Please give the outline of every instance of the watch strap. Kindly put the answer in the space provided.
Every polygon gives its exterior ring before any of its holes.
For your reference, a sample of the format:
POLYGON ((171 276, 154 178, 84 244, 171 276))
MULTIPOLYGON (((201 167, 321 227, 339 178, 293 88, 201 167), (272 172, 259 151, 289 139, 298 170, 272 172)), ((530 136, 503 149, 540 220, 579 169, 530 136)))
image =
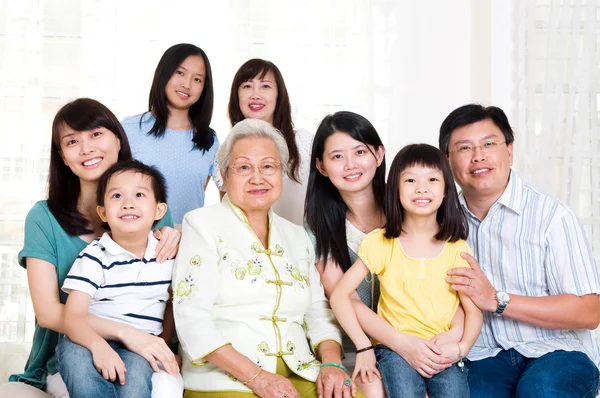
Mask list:
POLYGON ((501 316, 509 302, 510 301, 503 301, 498 298, 498 292, 496 292, 495 297, 498 303, 496 310, 494 313, 494 315, 499 316, 501 316))
POLYGON ((507 305, 507 303, 500 303, 499 301, 497 308, 495 312, 495 314, 499 316, 502 315, 502 314, 505 309, 507 305))

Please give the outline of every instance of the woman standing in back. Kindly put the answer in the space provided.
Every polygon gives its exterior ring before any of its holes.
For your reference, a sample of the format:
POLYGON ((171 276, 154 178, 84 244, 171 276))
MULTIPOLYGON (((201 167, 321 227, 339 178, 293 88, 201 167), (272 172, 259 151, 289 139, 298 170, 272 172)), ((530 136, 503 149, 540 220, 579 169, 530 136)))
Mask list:
MULTIPOLYGON (((259 119, 267 122, 280 131, 286 142, 289 153, 288 165, 290 172, 290 176, 284 176, 283 191, 278 201, 274 204, 273 208, 277 214, 298 225, 302 225, 304 214, 304 199, 308 182, 310 155, 313 139, 313 135, 305 129, 295 129, 292 121, 291 106, 286 86, 281 73, 277 66, 271 62, 261 59, 251 59, 242 65, 238 70, 232 83, 228 108, 229 119, 232 126, 245 119, 259 119)), ((225 191, 217 167, 214 176, 221 191, 225 191)))
POLYGON ((172 46, 163 55, 156 68, 149 97, 149 110, 141 114, 125 118, 122 123, 131 145, 134 158, 146 164, 156 166, 165 176, 170 194, 168 204, 173 213, 174 224, 181 224, 184 213, 204 206, 205 187, 213 171, 214 161, 219 144, 216 134, 210 127, 213 108, 213 91, 212 72, 208 58, 202 49, 194 45, 185 43, 172 46))

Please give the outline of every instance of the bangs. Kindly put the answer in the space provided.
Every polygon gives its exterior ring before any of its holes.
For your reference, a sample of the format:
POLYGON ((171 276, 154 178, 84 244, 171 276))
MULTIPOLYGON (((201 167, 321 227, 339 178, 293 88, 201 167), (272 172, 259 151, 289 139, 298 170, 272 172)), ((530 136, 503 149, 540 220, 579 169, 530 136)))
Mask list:
POLYGON ((75 131, 85 131, 94 129, 100 127, 107 127, 103 125, 104 115, 94 109, 90 109, 89 107, 79 106, 78 104, 74 104, 74 106, 67 108, 62 116, 62 123, 67 125, 75 131))
POLYGON ((238 88, 243 83, 251 80, 257 77, 262 80, 267 74, 272 73, 276 79, 276 74, 273 66, 269 62, 259 59, 255 59, 249 61, 240 69, 238 77, 238 88))
POLYGON ((427 167, 439 170, 444 173, 446 161, 442 152, 438 149, 430 145, 424 144, 416 144, 405 147, 403 151, 403 155, 399 164, 399 171, 400 173, 406 169, 411 167, 418 166, 427 167))
POLYGON ((61 108, 54 118, 52 126, 52 135, 54 143, 60 148, 60 133, 64 125, 68 126, 75 131, 79 132, 91 130, 101 127, 105 128, 113 133, 121 142, 122 148, 125 143, 128 146, 121 124, 111 111, 105 106, 97 101, 87 98, 81 98, 67 104, 61 108))

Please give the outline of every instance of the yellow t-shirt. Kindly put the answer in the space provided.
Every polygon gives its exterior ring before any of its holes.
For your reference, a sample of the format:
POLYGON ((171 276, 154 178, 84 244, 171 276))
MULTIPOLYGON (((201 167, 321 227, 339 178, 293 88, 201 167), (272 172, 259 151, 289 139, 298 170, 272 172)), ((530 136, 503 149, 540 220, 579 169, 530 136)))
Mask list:
POLYGON ((359 249, 359 256, 368 268, 379 277, 381 293, 378 305, 378 315, 400 332, 428 339, 438 334, 449 330, 452 319, 459 305, 459 298, 457 293, 445 279, 447 270, 456 267, 469 267, 468 263, 460 256, 461 252, 472 253, 466 241, 462 240, 453 243, 447 242, 439 255, 431 259, 410 258, 404 251, 398 239, 388 239, 384 237, 385 229, 375 229, 364 238, 359 249))

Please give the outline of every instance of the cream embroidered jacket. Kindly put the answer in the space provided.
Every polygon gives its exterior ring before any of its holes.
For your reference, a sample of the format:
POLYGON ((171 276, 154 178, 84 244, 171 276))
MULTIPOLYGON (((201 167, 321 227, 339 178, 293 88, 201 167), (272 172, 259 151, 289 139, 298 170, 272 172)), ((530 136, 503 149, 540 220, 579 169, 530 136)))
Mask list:
POLYGON ((341 344, 341 332, 325 297, 318 273, 314 265, 314 250, 305 229, 269 212, 269 247, 265 248, 250 227, 242 211, 225 196, 221 203, 191 211, 184 216, 182 237, 174 271, 173 288, 174 315, 183 358, 182 373, 186 389, 200 391, 221 391, 226 390, 249 391, 247 387, 225 371, 205 361, 203 357, 228 343, 268 372, 275 372, 277 358, 281 357, 294 372, 314 382, 320 370, 313 350, 322 341, 333 340, 341 344))

